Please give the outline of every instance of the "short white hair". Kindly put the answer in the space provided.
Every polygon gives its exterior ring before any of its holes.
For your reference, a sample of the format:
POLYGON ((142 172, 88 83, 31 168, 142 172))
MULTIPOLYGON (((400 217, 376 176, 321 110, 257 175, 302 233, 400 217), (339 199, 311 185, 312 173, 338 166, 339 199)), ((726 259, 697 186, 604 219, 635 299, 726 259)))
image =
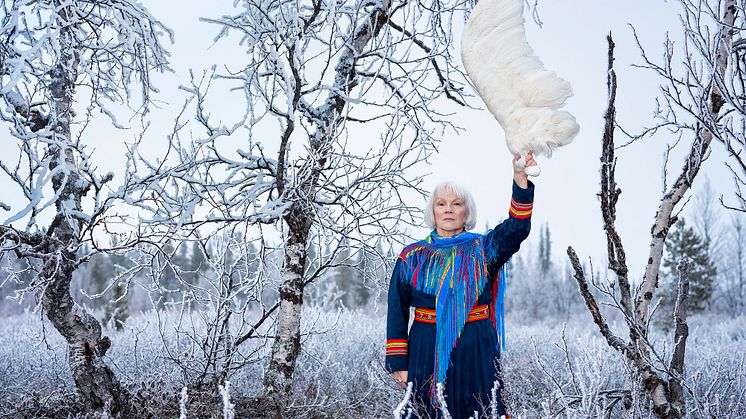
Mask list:
POLYGON ((463 200, 466 206, 466 215, 465 226, 466 230, 470 230, 474 228, 476 224, 476 206, 472 194, 464 187, 452 181, 445 181, 437 185, 429 196, 424 212, 424 222, 431 230, 436 228, 434 213, 435 203, 436 197, 448 192, 463 200))

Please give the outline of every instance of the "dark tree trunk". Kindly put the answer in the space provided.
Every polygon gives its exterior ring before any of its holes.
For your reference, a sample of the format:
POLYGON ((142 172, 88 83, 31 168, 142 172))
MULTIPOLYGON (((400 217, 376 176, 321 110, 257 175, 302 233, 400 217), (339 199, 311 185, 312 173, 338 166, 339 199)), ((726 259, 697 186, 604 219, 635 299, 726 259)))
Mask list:
POLYGON ((678 266, 679 276, 678 293, 674 313, 676 327, 674 337, 674 349, 669 368, 675 376, 672 376, 669 381, 670 397, 673 409, 677 412, 679 417, 684 417, 686 404, 684 389, 682 385, 684 370, 685 352, 688 335, 688 327, 687 323, 688 307, 689 279, 691 267, 690 262, 685 260, 680 262, 678 266))
MULTIPOLYGON (((79 215, 82 211, 81 201, 90 188, 88 182, 81 178, 74 154, 70 125, 74 117, 72 106, 79 62, 75 36, 72 32, 71 27, 63 30, 60 38, 61 52, 58 63, 48 72, 51 79, 48 99, 51 109, 55 142, 49 147, 50 161, 50 170, 58 170, 52 179, 52 186, 57 196, 55 217, 47 232, 50 238, 43 270, 40 275, 46 284, 42 302, 48 318, 55 328, 65 339, 68 345, 68 361, 75 384, 86 407, 91 410, 101 410, 105 408, 114 413, 123 411, 126 405, 126 393, 102 358, 112 344, 109 338, 101 336, 101 325, 95 318, 74 302, 70 294, 70 285, 73 273, 77 266, 76 253, 83 221, 79 215)), ((58 12, 63 21, 68 21, 69 9, 60 2, 55 2, 60 8, 58 12)))
POLYGON ((109 338, 101 335, 101 327, 98 321, 72 300, 69 291, 70 283, 75 266, 75 254, 61 244, 54 254, 58 257, 51 257, 46 263, 41 274, 49 284, 45 289, 43 296, 43 306, 49 319, 57 331, 64 337, 68 344, 68 360, 74 381, 80 395, 89 410, 102 410, 105 406, 114 413, 123 411, 126 405, 126 394, 111 370, 102 359, 111 345, 109 338))

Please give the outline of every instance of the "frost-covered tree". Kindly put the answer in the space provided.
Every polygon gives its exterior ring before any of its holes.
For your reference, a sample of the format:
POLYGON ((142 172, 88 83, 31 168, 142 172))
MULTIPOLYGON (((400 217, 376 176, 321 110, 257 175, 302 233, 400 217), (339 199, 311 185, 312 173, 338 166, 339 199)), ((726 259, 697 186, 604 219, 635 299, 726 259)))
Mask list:
POLYGON ((719 269, 720 273, 716 289, 717 295, 716 299, 720 300, 726 312, 732 316, 743 314, 746 307, 746 221, 741 213, 734 213, 730 219, 727 232, 723 237, 725 244, 721 246, 723 255, 720 259, 721 263, 719 269))
POLYGON ((89 282, 88 280, 89 292, 92 294, 103 294, 108 287, 109 280, 112 276, 112 267, 110 262, 106 255, 101 253, 92 255, 88 263, 88 272, 89 282))
POLYGON ((716 258, 720 251, 720 247, 722 239, 721 234, 721 228, 722 208, 710 181, 707 177, 703 186, 695 195, 695 204, 692 215, 693 223, 698 235, 704 242, 707 248, 708 255, 713 261, 717 262, 716 258))
POLYGON ((539 256, 538 260, 540 272, 544 275, 548 274, 552 267, 551 245, 552 247, 551 234, 548 225, 546 223, 540 227, 539 250, 539 256))
POLYGON ((667 418, 686 416, 686 394, 683 385, 684 364, 688 329, 687 323, 690 265, 686 260, 676 266, 679 276, 674 313, 675 325, 672 354, 665 360, 659 347, 648 339, 651 310, 659 280, 666 238, 677 219, 677 215, 712 146, 720 142, 737 161, 737 142, 729 140, 730 133, 744 126, 743 102, 737 97, 731 97, 732 92, 744 88, 739 77, 743 56, 738 50, 743 38, 745 12, 743 3, 732 0, 693 1, 678 0, 682 7, 683 51, 673 47, 677 44, 667 38, 664 56, 660 62, 650 58, 638 39, 644 63, 640 66, 656 73, 661 79, 661 94, 657 99, 656 124, 635 139, 655 135, 658 131, 668 129, 676 133, 679 139, 667 151, 686 143, 684 163, 670 184, 667 174, 668 152, 664 169, 663 196, 659 202, 651 230, 649 253, 641 283, 632 291, 624 247, 615 225, 617 204, 621 191, 617 186, 615 176, 616 161, 614 138, 616 123, 615 103, 617 84, 613 63, 613 42, 609 35, 608 102, 601 160, 601 208, 607 240, 609 268, 616 276, 616 281, 598 288, 624 317, 628 330, 629 339, 623 339, 611 330, 588 284, 578 258, 571 246, 568 251, 580 289, 595 323, 609 344, 634 366, 634 378, 640 380, 657 416, 667 418))
POLYGON ((192 241, 188 251, 188 258, 186 258, 185 277, 188 282, 193 285, 197 285, 200 279, 209 266, 205 257, 200 241, 192 241))
POLYGON ((513 256, 509 262, 509 274, 506 304, 511 321, 531 323, 537 320, 551 319, 566 320, 573 314, 583 309, 582 301, 577 292, 577 286, 571 275, 571 267, 552 258, 551 253, 551 234, 548 224, 541 225, 538 242, 534 250, 530 248, 513 256))
MULTIPOLYGON (((421 193, 419 177, 408 174, 409 168, 427 159, 446 129, 455 129, 444 102, 465 106, 465 76, 459 69, 453 53, 452 23, 471 3, 433 1, 428 6, 404 1, 358 1, 330 2, 306 0, 291 3, 262 0, 237 1, 234 14, 205 20, 219 26, 218 41, 236 35, 241 39, 235 50, 244 56, 245 65, 224 74, 211 73, 194 77, 190 85, 182 88, 191 94, 203 135, 193 143, 182 137, 180 128, 175 131, 171 158, 161 166, 174 177, 159 185, 158 222, 210 230, 243 231, 247 239, 261 240, 260 254, 272 245, 265 230, 280 231, 282 258, 279 284, 266 275, 240 279, 233 285, 242 287, 251 281, 254 301, 259 302, 268 284, 279 290, 279 300, 260 309, 261 316, 244 332, 229 331, 234 346, 222 353, 235 353, 245 341, 257 336, 257 328, 270 318, 275 323, 274 343, 264 382, 265 399, 277 407, 287 403, 301 340, 300 329, 305 287, 331 266, 344 238, 356 247, 375 251, 371 236, 390 243, 401 239, 395 232, 416 221, 420 211, 407 205, 404 194, 421 193), (216 80, 233 82, 234 90, 243 96, 244 115, 240 120, 228 123, 210 110, 210 93, 216 80), (304 269, 315 235, 332 248, 310 273, 304 269)), ((240 311, 246 309, 227 302, 228 310, 240 311)))
POLYGON ((347 241, 343 240, 342 245, 342 250, 337 253, 335 264, 336 266, 331 274, 337 287, 342 292, 341 302, 348 308, 355 308, 366 304, 370 294, 364 283, 364 266, 362 266, 364 248, 356 247, 351 246, 347 241))
POLYGON ((113 173, 99 172, 92 158, 92 145, 101 139, 87 137, 85 129, 93 118, 104 115, 112 125, 121 126, 115 115, 116 105, 127 102, 140 103, 140 112, 146 112, 153 90, 149 73, 166 68, 166 54, 159 39, 168 31, 138 3, 133 1, 63 1, 59 0, 26 2, 3 0, 0 4, 0 118, 9 131, 16 153, 5 153, 0 158, 0 170, 11 190, 3 192, 24 199, 17 207, 5 202, 0 207, 6 215, 0 228, 0 244, 2 253, 11 250, 20 257, 34 261, 34 276, 21 287, 21 292, 38 292, 46 316, 68 343, 71 374, 87 408, 100 409, 107 405, 114 411, 121 411, 127 402, 124 390, 103 358, 112 342, 102 334, 99 322, 72 299, 69 288, 73 272, 99 251, 94 230, 104 230, 108 217, 122 219, 112 209, 115 202, 120 202, 135 183, 131 177, 111 188, 113 173), (88 241, 92 252, 80 256, 77 250, 88 241))
MULTIPOLYGON (((104 296, 104 313, 102 319, 103 323, 108 324, 111 320, 116 330, 122 330, 126 321, 129 316, 129 298, 125 284, 119 279, 125 271, 131 268, 131 264, 126 255, 115 253, 107 256, 112 270, 109 274, 109 278, 115 278, 113 283, 109 283, 110 292, 104 296)), ((117 247, 116 238, 112 246, 117 247)))

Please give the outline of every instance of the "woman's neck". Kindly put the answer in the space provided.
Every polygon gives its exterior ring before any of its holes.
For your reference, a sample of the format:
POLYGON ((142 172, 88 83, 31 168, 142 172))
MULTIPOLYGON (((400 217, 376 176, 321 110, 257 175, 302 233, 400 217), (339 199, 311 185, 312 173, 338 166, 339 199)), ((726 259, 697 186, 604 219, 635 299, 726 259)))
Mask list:
POLYGON ((436 227, 436 232, 440 237, 445 238, 449 238, 454 236, 466 230, 464 229, 466 228, 461 228, 457 230, 444 230, 436 227))

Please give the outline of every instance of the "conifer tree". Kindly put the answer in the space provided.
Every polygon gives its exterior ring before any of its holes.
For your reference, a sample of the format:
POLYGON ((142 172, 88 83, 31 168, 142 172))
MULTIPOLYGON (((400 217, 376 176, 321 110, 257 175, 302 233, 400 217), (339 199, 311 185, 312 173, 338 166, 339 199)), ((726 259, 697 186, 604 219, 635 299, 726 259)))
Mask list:
MULTIPOLYGON (((109 296, 105 297, 104 314, 102 321, 103 324, 108 324, 112 319, 116 330, 122 330, 126 321, 129 316, 129 301, 126 286, 120 281, 119 277, 129 266, 129 262, 125 254, 113 254, 109 256, 109 275, 115 282, 111 288, 111 292, 109 296)), ((113 247, 117 247, 117 240, 115 235, 112 243, 113 247)))
POLYGON ((188 246, 184 243, 185 251, 188 251, 188 256, 184 257, 185 271, 182 276, 192 285, 198 284, 201 274, 207 270, 208 266, 204 251, 201 242, 197 240, 192 242, 190 250, 186 250, 188 246))
POLYGON ((340 249, 335 258, 335 264, 340 265, 334 268, 333 276, 336 287, 342 294, 342 301, 347 308, 352 308, 359 304, 357 297, 358 286, 362 279, 355 268, 359 260, 358 253, 352 246, 347 238, 344 238, 340 245, 340 249))
POLYGON ((90 278, 90 291, 94 294, 102 293, 106 289, 111 273, 111 265, 106 254, 96 254, 91 258, 89 274, 90 278))
POLYGON ((551 254, 551 239, 549 229, 546 223, 542 225, 540 230, 539 253, 539 263, 540 271, 542 275, 546 275, 550 271, 552 267, 551 254))
POLYGON ((692 262, 690 277, 689 300, 689 310, 693 313, 703 312, 709 307, 713 291, 713 283, 717 273, 716 267, 709 257, 708 244, 695 231, 692 227, 687 226, 682 217, 674 226, 666 239, 665 246, 666 251, 662 264, 664 276, 663 278, 661 307, 663 315, 658 322, 665 328, 673 324, 672 316, 677 289, 678 281, 677 265, 682 258, 689 258, 692 262))

